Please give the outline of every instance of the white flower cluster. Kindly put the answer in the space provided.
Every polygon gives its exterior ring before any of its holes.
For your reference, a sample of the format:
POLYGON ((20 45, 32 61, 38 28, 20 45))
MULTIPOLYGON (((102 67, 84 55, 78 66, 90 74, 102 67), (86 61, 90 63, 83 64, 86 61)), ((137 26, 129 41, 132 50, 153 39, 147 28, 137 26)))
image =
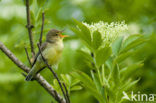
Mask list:
POLYGON ((91 25, 86 23, 83 23, 84 25, 88 27, 92 35, 94 31, 99 31, 102 35, 104 42, 104 43, 108 43, 111 44, 118 36, 123 34, 124 31, 128 30, 128 28, 126 24, 124 23, 126 22, 114 22, 110 23, 110 24, 106 22, 105 24, 103 21, 101 21, 97 23, 92 23, 91 25))

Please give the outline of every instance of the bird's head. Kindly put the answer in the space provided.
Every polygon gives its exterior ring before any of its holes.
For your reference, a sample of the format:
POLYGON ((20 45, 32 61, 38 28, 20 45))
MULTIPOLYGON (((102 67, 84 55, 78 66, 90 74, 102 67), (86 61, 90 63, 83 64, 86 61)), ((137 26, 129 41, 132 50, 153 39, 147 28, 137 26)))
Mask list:
POLYGON ((60 31, 55 29, 51 29, 48 33, 46 37, 46 41, 49 42, 56 42, 61 40, 65 37, 67 37, 67 35, 62 35, 63 31, 60 31))

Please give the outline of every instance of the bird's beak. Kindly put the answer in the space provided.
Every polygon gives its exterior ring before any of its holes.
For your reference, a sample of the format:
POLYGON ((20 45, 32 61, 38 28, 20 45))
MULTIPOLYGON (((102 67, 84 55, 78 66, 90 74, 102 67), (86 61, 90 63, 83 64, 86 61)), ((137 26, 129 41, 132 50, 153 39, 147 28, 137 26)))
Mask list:
POLYGON ((70 37, 67 35, 63 35, 61 34, 65 31, 63 30, 58 33, 61 38, 70 37))
POLYGON ((62 33, 59 33, 59 36, 62 38, 68 37, 68 35, 62 35, 62 33))
POLYGON ((66 35, 59 34, 59 35, 61 38, 68 37, 70 36, 66 35))

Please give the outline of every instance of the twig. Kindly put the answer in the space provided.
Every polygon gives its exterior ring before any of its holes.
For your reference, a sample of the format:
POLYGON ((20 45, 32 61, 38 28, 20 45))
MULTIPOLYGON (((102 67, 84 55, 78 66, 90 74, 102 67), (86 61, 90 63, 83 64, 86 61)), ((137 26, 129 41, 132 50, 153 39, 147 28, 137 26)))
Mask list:
POLYGON ((45 15, 43 11, 42 16, 42 21, 41 32, 39 42, 41 46, 42 43, 42 38, 44 25, 44 15, 45 15))
POLYGON ((64 82, 63 81, 63 85, 65 89, 67 98, 68 99, 68 103, 70 103, 70 100, 67 88, 64 82))
POLYGON ((32 64, 29 57, 28 52, 26 47, 25 46, 25 50, 28 61, 30 65, 31 68, 32 66, 32 64))
MULTIPOLYGON (((48 92, 51 96, 55 98, 55 100, 59 103, 66 103, 65 99, 62 98, 54 89, 51 85, 52 84, 50 84, 39 74, 37 74, 34 79, 48 92)), ((24 65, 21 61, 17 59, 15 55, 2 43, 0 41, 0 49, 4 54, 5 52, 6 56, 8 56, 10 59, 11 60, 20 68, 24 71, 28 73, 30 69, 30 68, 24 65)))
POLYGON ((48 63, 46 59, 44 58, 42 53, 41 50, 39 43, 36 45, 38 45, 39 51, 43 60, 47 66, 53 74, 54 76, 58 82, 62 92, 66 101, 66 103, 69 103, 64 91, 63 87, 57 75, 53 70, 49 64, 48 63))
POLYGON ((29 0, 26 0, 26 9, 27 21, 27 25, 26 26, 28 30, 30 43, 31 50, 32 56, 33 58, 35 56, 34 45, 33 41, 32 30, 31 30, 33 27, 32 23, 31 25, 30 13, 29 4, 29 0))

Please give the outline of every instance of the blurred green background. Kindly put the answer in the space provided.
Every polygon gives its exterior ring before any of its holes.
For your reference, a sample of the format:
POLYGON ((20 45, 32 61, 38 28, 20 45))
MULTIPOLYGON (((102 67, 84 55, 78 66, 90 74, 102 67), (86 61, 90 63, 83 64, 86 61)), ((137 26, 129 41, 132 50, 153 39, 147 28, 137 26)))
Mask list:
MULTIPOLYGON (((58 67, 55 71, 59 74, 64 74, 69 73, 74 70, 75 67, 80 69, 84 71, 88 71, 84 68, 87 66, 82 63, 81 55, 77 54, 76 50, 80 48, 82 45, 75 34, 70 30, 70 26, 74 25, 72 18, 74 18, 80 21, 84 21, 88 23, 102 21, 107 22, 120 21, 124 20, 127 25, 128 23, 129 33, 132 34, 142 34, 149 40, 143 47, 138 50, 138 54, 133 57, 134 61, 140 59, 144 59, 144 65, 135 75, 134 73, 134 78, 142 77, 137 85, 132 89, 136 91, 140 91, 143 93, 156 93, 156 12, 155 8, 156 4, 156 0, 32 0, 31 2, 32 20, 33 25, 34 23, 33 34, 35 42, 37 44, 40 33, 41 21, 41 13, 39 12, 45 11, 45 22, 44 35, 43 39, 45 40, 45 33, 52 28, 60 29, 61 30, 65 29, 64 33, 71 36, 63 42, 65 42, 65 47, 62 58, 58 67)), ((22 71, 16 66, 0 51, 0 103, 26 103, 30 102, 39 103, 49 103, 53 101, 51 96, 38 84, 35 82, 25 82, 23 76, 21 75, 22 71)), ((22 62, 29 66, 26 55, 25 54, 24 47, 27 47, 30 53, 28 34, 26 27, 25 29, 26 21, 26 16, 24 0, 0 0, 0 41, 4 43, 22 62)), ((70 96, 72 103, 90 103, 97 103, 95 99, 84 89, 79 90, 71 92, 71 96, 70 96)), ((44 70, 41 74, 52 84, 52 75, 48 70, 44 70)), ((37 53, 37 47, 35 43, 36 51, 37 53)))

